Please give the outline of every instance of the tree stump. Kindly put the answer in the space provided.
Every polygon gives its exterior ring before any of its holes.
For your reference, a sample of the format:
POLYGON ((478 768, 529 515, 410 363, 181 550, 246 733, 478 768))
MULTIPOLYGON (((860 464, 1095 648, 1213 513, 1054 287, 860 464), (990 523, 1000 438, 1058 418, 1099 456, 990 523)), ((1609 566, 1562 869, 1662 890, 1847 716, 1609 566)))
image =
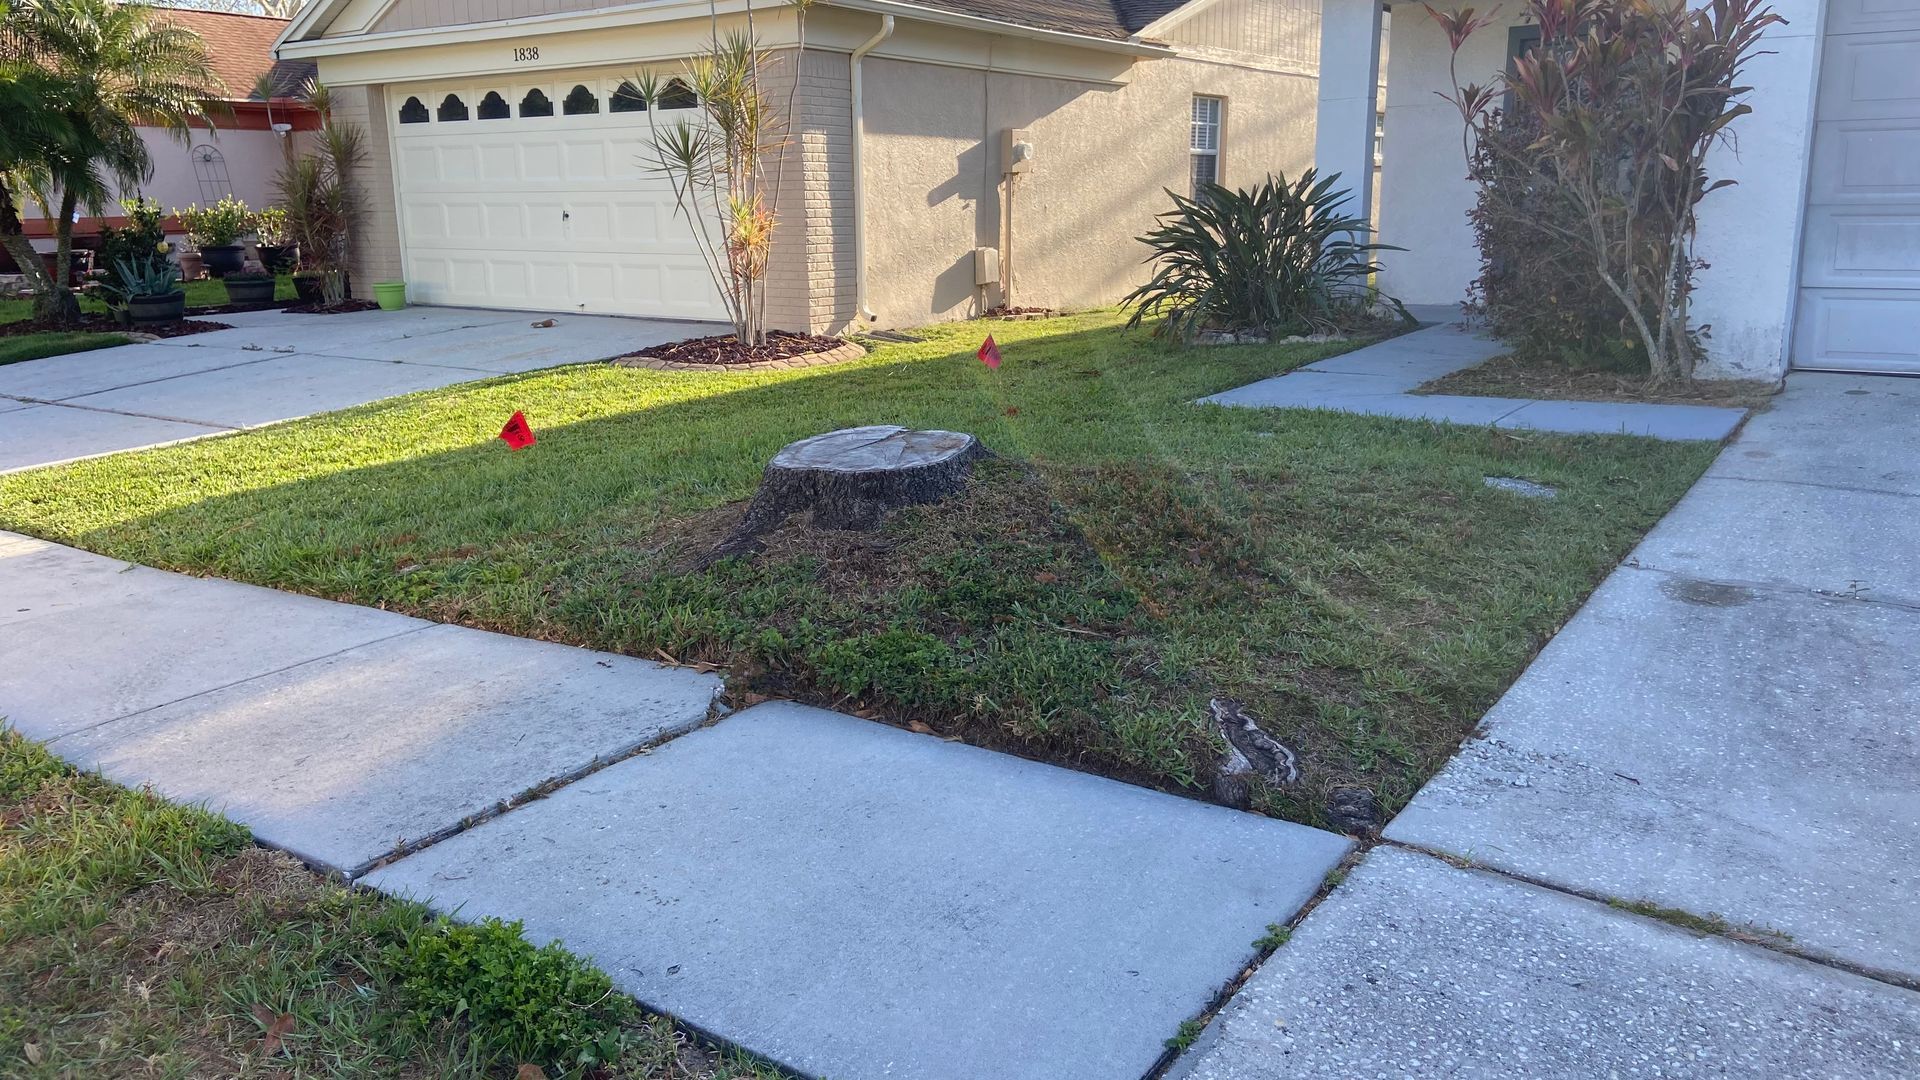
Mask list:
POLYGON ((889 511, 906 506, 935 502, 964 488, 975 462, 988 453, 975 437, 964 433, 936 430, 912 430, 888 424, 838 430, 791 443, 776 454, 764 472, 760 486, 737 529, 701 562, 704 566, 725 557, 749 554, 759 549, 758 538, 780 527, 795 513, 810 512, 812 528, 863 531, 877 527, 889 511))

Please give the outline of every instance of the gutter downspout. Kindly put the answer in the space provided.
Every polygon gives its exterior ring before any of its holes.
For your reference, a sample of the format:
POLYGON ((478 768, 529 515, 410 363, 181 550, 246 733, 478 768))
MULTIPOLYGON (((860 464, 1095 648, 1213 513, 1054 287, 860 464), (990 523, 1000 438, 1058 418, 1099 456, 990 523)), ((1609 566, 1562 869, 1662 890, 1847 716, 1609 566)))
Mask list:
POLYGON ((879 30, 851 52, 850 91, 852 120, 851 159, 853 186, 853 217, 856 305, 858 317, 870 322, 877 322, 877 316, 868 305, 866 233, 864 220, 865 186, 863 163, 864 132, 862 62, 865 56, 893 34, 895 29, 895 15, 884 14, 879 30))

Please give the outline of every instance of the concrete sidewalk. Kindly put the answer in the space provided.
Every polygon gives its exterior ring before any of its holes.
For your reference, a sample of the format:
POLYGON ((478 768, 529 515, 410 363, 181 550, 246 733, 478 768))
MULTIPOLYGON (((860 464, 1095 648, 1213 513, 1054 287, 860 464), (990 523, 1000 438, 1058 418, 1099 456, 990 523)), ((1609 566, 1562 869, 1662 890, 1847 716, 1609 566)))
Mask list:
POLYGON ((10 533, 0 533, 0 715, 71 762, 179 800, 202 801, 251 827, 259 840, 377 888, 414 896, 466 917, 521 919, 536 940, 561 939, 602 966, 623 990, 724 1040, 820 1076, 1093 1080, 1145 1074, 1170 1038, 1253 960, 1266 926, 1291 919, 1352 847, 1348 838, 818 710, 771 703, 716 720, 717 678, 622 656, 475 631, 266 589, 156 571, 10 533))
POLYGON ((1503 345, 1460 324, 1456 313, 1431 326, 1202 399, 1203 403, 1241 407, 1310 409, 1570 434, 1624 434, 1676 440, 1720 440, 1732 432, 1745 415, 1745 410, 1703 406, 1614 402, 1556 401, 1495 397, 1413 394, 1413 390, 1429 381, 1481 363, 1507 351, 1503 345))
POLYGON ((1461 752, 1384 831, 1392 846, 1378 848, 1234 999, 1174 1075, 1200 1080, 1407 1074, 1920 1076, 1920 931, 1920 568, 1920 379, 1798 374, 1773 409, 1754 418, 1703 479, 1608 580, 1496 706, 1461 752), (1726 928, 1706 936, 1668 923, 1726 928), (1422 852, 1484 869, 1460 871, 1422 852))
POLYGON ((265 311, 220 316, 232 329, 0 366, 0 472, 195 438, 330 411, 389 397, 498 375, 603 359, 668 341, 718 332, 716 325, 595 316, 554 316, 554 327, 534 327, 549 316, 522 312, 416 307, 402 310, 323 315, 265 311))

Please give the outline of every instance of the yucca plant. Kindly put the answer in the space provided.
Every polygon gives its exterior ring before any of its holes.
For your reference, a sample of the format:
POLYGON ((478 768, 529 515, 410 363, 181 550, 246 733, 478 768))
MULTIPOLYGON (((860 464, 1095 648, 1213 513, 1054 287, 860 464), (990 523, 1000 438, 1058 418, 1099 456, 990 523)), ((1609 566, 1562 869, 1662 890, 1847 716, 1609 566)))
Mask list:
MULTIPOLYGON (((784 108, 763 85, 767 56, 755 39, 753 6, 748 4, 745 29, 715 35, 707 52, 690 60, 683 76, 666 83, 655 73, 638 74, 633 81, 653 124, 652 155, 641 165, 666 178, 674 190, 677 210, 693 229, 704 260, 734 324, 738 342, 761 345, 766 338, 764 280, 770 259, 777 218, 776 201, 782 187, 778 167, 771 178, 764 173, 769 159, 784 165, 787 126, 792 114, 799 73, 795 70, 784 108), (676 93, 691 92, 700 109, 699 120, 662 124, 657 118, 662 101, 676 93)), ((805 55, 805 17, 814 0, 782 0, 795 17, 801 44, 794 55, 805 55)))
POLYGON ((365 160, 364 131, 357 126, 333 119, 326 87, 316 84, 307 91, 308 102, 323 116, 315 150, 290 159, 274 181, 286 215, 286 229, 299 248, 302 269, 321 271, 323 304, 336 307, 347 299, 347 275, 352 257, 353 236, 361 205, 356 175, 365 160))
POLYGON ((1335 186, 1340 174, 1321 177, 1310 167, 1292 182, 1272 176, 1252 190, 1234 190, 1207 184, 1194 199, 1168 191, 1175 208, 1158 216, 1159 227, 1139 240, 1153 249, 1154 272, 1148 281, 1129 294, 1122 303, 1134 308, 1129 327, 1149 318, 1161 319, 1154 332, 1187 341, 1202 330, 1286 334, 1334 332, 1369 317, 1379 298, 1367 279, 1378 270, 1372 253, 1395 248, 1366 241, 1370 224, 1343 211, 1350 192, 1335 186))

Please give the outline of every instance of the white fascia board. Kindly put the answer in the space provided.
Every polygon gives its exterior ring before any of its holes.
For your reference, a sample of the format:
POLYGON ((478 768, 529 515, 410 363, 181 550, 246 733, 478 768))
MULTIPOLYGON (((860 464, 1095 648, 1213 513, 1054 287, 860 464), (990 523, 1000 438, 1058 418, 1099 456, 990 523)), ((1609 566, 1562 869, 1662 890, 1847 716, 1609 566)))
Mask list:
POLYGON ((895 0, 818 0, 822 6, 881 14, 890 14, 900 18, 1000 35, 1141 57, 1161 57, 1171 55, 1171 50, 1162 46, 1132 40, 1107 38, 1031 27, 1005 21, 947 11, 895 0))
MULTIPOLYGON (((501 39, 525 34, 530 30, 586 30, 743 13, 750 9, 777 17, 781 11, 764 0, 720 0, 711 6, 704 0, 655 0, 578 12, 541 15, 492 22, 303 40, 301 35, 316 25, 325 26, 320 13, 342 7, 347 0, 314 0, 276 43, 275 54, 284 58, 310 58, 411 47, 501 39)), ((897 16, 906 19, 1053 44, 1140 57, 1172 56, 1172 50, 1164 46, 1035 28, 997 20, 949 12, 894 0, 821 0, 821 6, 897 16)))
POLYGON ((531 30, 588 30, 639 25, 746 12, 751 6, 757 14, 777 17, 782 11, 763 0, 721 0, 711 5, 704 0, 650 0, 640 3, 575 12, 539 15, 497 21, 297 41, 285 40, 278 53, 285 58, 310 58, 413 47, 503 39, 522 35, 531 30))

